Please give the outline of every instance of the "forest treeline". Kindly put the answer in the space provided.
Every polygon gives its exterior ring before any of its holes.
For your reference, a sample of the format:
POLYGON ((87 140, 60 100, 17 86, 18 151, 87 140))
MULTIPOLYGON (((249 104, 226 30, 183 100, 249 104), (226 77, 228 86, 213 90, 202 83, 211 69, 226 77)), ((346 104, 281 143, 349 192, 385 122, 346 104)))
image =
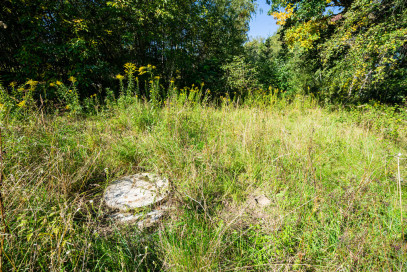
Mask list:
POLYGON ((1 29, 1 69, 3 82, 24 81, 31 79, 38 81, 61 80, 73 76, 77 79, 82 92, 93 93, 96 86, 107 87, 112 84, 115 75, 122 72, 124 63, 133 63, 138 66, 150 64, 157 67, 157 72, 168 81, 171 77, 183 79, 178 84, 191 84, 201 80, 216 86, 221 64, 232 55, 239 54, 246 39, 249 18, 254 9, 254 1, 244 0, 217 0, 213 1, 167 0, 146 1, 142 0, 118 0, 114 1, 100 0, 66 0, 62 1, 48 0, 6 0, 1 9, 0 18, 8 27, 1 29))
POLYGON ((256 79, 263 84, 277 85, 283 90, 295 93, 313 93, 321 99, 330 102, 366 102, 372 99, 384 102, 398 103, 403 101, 407 93, 407 2, 403 0, 314 0, 308 1, 274 0, 269 2, 271 6, 270 14, 276 18, 281 26, 276 37, 269 38, 263 43, 254 42, 246 44, 247 52, 245 59, 249 67, 255 67, 256 79), (280 49, 277 44, 277 38, 281 43, 280 49))
MULTIPOLYGON (((173 82, 179 87, 204 84, 213 94, 248 95, 253 91, 261 89, 280 90, 286 94, 311 93, 327 102, 363 102, 373 99, 385 102, 402 102, 407 92, 407 11, 406 0, 314 0, 310 1, 282 0, 270 1, 270 15, 275 17, 281 27, 275 35, 266 39, 247 40, 249 22, 256 9, 256 0, 157 0, 153 1, 135 0, 5 0, 0 9, 0 79, 4 87, 11 89, 10 84, 20 84, 32 79, 45 89, 58 80, 68 84, 68 77, 74 77, 81 97, 85 97, 98 91, 104 93, 105 88, 117 86, 117 75, 123 72, 125 63, 133 63, 137 68, 149 64, 154 68, 154 76, 160 77, 160 84, 167 87, 173 82)), ((150 74, 146 75, 140 70, 140 82, 148 82, 150 74)))

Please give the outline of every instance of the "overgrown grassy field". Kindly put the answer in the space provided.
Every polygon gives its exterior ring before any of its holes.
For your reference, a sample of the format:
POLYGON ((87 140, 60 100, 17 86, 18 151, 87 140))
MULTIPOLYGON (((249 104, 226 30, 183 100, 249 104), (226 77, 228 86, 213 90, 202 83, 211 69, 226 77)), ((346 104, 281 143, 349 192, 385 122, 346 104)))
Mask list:
POLYGON ((89 116, 62 114, 43 114, 37 110, 25 114, 23 118, 3 118, 3 137, 4 155, 2 192, 9 231, 4 237, 3 271, 403 271, 407 270, 407 249, 401 222, 402 212, 406 210, 406 137, 405 112, 373 106, 351 110, 324 108, 308 97, 299 96, 290 101, 269 96, 262 103, 253 101, 238 105, 225 99, 220 105, 171 98, 161 107, 135 99, 111 103, 107 108, 89 116), (141 230, 134 225, 122 225, 111 221, 101 198, 106 186, 118 177, 139 172, 155 172, 169 178, 173 187, 170 201, 175 208, 157 226, 141 230), (272 203, 262 206, 255 202, 260 197, 269 199, 272 203), (401 178, 403 208, 400 203, 398 170, 401 178))

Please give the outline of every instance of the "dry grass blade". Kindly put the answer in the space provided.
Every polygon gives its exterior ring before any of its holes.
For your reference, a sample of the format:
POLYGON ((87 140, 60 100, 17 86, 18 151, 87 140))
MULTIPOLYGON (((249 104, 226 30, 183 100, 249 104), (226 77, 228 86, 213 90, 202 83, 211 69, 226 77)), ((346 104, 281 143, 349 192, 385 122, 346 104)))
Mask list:
POLYGON ((401 180, 400 169, 400 158, 401 154, 400 152, 397 156, 397 164, 398 170, 397 168, 398 174, 397 176, 398 180, 398 184, 400 207, 400 219, 402 231, 401 236, 402 240, 404 240, 404 236, 405 236, 404 232, 403 215, 403 211, 402 194, 401 180))
POLYGON ((8 229, 5 218, 5 214, 3 200, 2 196, 3 174, 3 157, 2 136, 2 129, 0 126, 0 208, 1 218, 3 226, 3 233, 4 235, 1 235, 0 241, 1 245, 0 252, 0 272, 4 271, 3 270, 3 255, 4 245, 5 234, 9 232, 8 229))

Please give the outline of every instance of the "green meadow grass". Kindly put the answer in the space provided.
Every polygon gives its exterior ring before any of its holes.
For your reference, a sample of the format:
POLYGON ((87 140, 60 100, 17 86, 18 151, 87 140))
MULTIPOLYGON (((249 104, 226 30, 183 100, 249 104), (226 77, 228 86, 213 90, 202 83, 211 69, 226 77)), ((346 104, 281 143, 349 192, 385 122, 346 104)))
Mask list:
POLYGON ((403 238, 398 187, 396 154, 401 153, 400 168, 405 212, 406 131, 403 121, 384 111, 330 109, 319 106, 313 99, 299 96, 291 101, 274 98, 266 103, 251 101, 239 106, 225 99, 223 104, 217 106, 205 103, 169 101, 162 107, 134 100, 124 103, 111 103, 109 108, 90 116, 47 115, 35 110, 19 119, 8 119, 3 130, 4 158, 3 196, 10 233, 5 236, 3 260, 4 271, 382 271, 403 271, 407 269, 406 242, 403 238), (119 225, 109 220, 101 196, 108 183, 121 176, 140 172, 156 172, 170 179, 173 188, 170 200, 175 209, 156 227, 141 230, 133 225, 119 225), (263 209, 253 204, 253 198, 261 195, 271 200, 271 204, 263 209))

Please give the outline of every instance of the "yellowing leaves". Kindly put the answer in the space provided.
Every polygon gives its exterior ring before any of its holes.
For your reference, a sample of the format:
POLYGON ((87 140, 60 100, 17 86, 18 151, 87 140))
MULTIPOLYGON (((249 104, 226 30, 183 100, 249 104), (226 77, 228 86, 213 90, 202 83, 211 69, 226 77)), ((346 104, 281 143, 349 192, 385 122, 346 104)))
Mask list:
POLYGON ((85 20, 81 19, 75 19, 71 21, 75 22, 73 23, 79 24, 83 22, 85 20))
POLYGON ((88 32, 89 30, 86 21, 83 19, 73 19, 71 23, 73 24, 73 28, 75 33, 79 33, 77 32, 82 31, 88 32))
POLYGON ((293 27, 289 29, 286 33, 285 40, 288 46, 292 49, 297 45, 303 48, 308 49, 312 49, 314 42, 320 38, 320 31, 326 29, 326 22, 310 20, 306 22, 293 27))
POLYGON ((287 19, 291 18, 294 12, 294 7, 290 4, 288 4, 284 11, 280 12, 274 12, 270 14, 277 20, 277 24, 279 25, 283 25, 285 24, 287 19))

